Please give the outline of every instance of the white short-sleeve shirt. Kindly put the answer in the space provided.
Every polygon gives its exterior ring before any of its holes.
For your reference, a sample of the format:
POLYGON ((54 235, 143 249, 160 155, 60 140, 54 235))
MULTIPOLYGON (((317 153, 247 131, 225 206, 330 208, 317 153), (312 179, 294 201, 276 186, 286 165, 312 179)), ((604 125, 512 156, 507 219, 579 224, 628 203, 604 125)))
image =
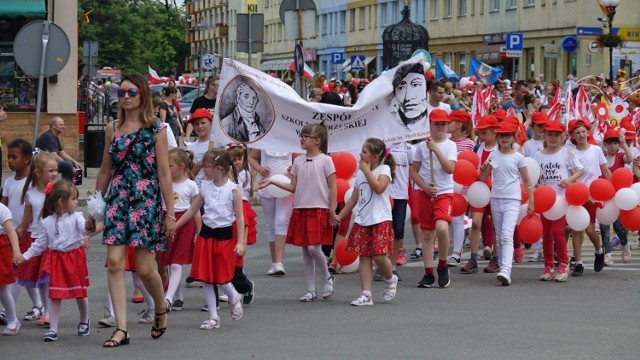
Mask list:
POLYGON ((489 155, 488 159, 491 163, 492 171, 491 170, 492 179, 491 198, 497 198, 521 200, 520 175, 520 169, 526 166, 524 156, 517 152, 510 154, 504 154, 499 151, 494 151, 489 155))
MULTIPOLYGON (((378 224, 384 221, 392 221, 391 205, 389 200, 388 185, 383 193, 377 194, 373 192, 362 171, 358 171, 355 178, 354 189, 358 191, 359 198, 356 210, 355 222, 362 226, 368 226, 378 224)), ((376 180, 381 176, 387 176, 391 181, 391 171, 388 165, 381 164, 371 171, 373 176, 376 180)))
POLYGON ((26 177, 20 180, 16 180, 14 175, 6 180, 2 192, 2 197, 7 197, 8 201, 7 206, 11 212, 13 219, 13 224, 14 228, 18 227, 21 223, 24 212, 24 203, 21 204, 21 198, 23 189, 26 182, 26 177))
MULTIPOLYGON (((453 173, 449 174, 443 169, 441 164, 436 155, 433 155, 434 165, 435 185, 437 189, 437 195, 453 193, 453 173)), ((416 153, 413 161, 421 163, 419 174, 427 184, 431 183, 431 168, 429 150, 427 147, 426 142, 421 142, 417 147, 416 153)), ((444 154, 446 159, 452 161, 457 161, 457 149, 456 144, 452 141, 448 139, 442 142, 436 144, 444 154)))

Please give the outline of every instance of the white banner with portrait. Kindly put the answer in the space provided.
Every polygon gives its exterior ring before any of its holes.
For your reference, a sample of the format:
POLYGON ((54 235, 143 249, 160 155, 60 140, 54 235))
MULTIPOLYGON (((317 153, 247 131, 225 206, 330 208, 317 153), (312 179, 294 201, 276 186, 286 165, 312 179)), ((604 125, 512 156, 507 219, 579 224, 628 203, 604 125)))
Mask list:
POLYGON ((329 132, 329 152, 336 152, 360 149, 365 140, 370 137, 379 138, 388 143, 424 138, 430 133, 427 115, 427 88, 422 57, 418 55, 381 75, 364 88, 353 108, 304 101, 289 85, 260 71, 230 59, 224 59, 213 124, 214 142, 220 146, 235 141, 245 142, 251 148, 288 152, 301 152, 299 136, 301 130, 305 124, 324 122, 329 132))

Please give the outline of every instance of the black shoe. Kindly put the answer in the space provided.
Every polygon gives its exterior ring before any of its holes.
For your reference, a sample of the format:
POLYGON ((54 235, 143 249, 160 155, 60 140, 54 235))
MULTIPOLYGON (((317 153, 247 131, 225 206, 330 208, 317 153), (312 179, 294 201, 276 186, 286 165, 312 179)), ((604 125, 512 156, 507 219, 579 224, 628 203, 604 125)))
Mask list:
POLYGON ((394 270, 392 271, 393 275, 396 275, 398 279, 398 281, 401 281, 401 278, 397 271, 398 270, 394 270))
POLYGON ((429 275, 425 274, 420 282, 419 281, 418 288, 430 288, 435 282, 435 278, 433 275, 429 275))
POLYGON ((576 264, 571 274, 573 278, 574 277, 580 277, 582 276, 584 271, 584 267, 583 264, 576 264))
POLYGON ((595 272, 599 272, 603 269, 605 264, 604 260, 605 256, 604 252, 600 253, 602 254, 595 254, 594 266, 594 270, 595 272))
POLYGON ((575 268, 576 264, 576 260, 575 256, 572 256, 570 259, 570 261, 569 266, 572 271, 575 268))
POLYGON ((183 300, 178 299, 174 301, 171 307, 171 310, 174 311, 181 311, 183 308, 184 304, 183 300))
POLYGON ((251 287, 251 289, 247 292, 243 294, 243 304, 247 305, 252 303, 252 302, 254 299, 254 282, 252 281, 250 281, 251 287))
POLYGON ((526 250, 527 248, 527 250, 531 248, 532 246, 532 244, 525 243, 524 246, 526 250))
POLYGON ((439 287, 444 288, 448 287, 450 283, 449 271, 448 267, 443 269, 437 269, 438 277, 438 283, 439 287))

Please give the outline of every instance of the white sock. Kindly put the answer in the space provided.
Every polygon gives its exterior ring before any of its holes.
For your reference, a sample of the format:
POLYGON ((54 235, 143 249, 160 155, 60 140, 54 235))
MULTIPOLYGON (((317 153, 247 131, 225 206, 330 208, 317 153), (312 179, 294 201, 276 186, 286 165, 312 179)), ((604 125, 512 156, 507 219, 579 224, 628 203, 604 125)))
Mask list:
POLYGON ((50 300, 48 305, 47 310, 49 314, 49 330, 57 333, 58 329, 58 324, 61 311, 61 299, 53 299, 55 300, 50 300))
POLYGON ((313 258, 315 262, 316 267, 320 270, 323 280, 328 280, 331 276, 328 270, 328 267, 321 245, 313 245, 308 247, 309 252, 313 258))
MULTIPOLYGON (((45 306, 46 298, 48 298, 46 292, 44 297, 41 297, 39 292, 37 288, 26 288, 26 290, 32 302, 32 306, 35 307, 41 307, 45 306)), ((13 297, 15 298, 13 299, 17 301, 17 297, 13 297)))
POLYGON ((240 295, 239 294, 235 289, 231 281, 222 285, 219 285, 222 290, 228 297, 228 301, 230 304, 235 302, 238 301, 240 295))
POLYGON ((137 273, 135 272, 131 272, 132 279, 133 281, 134 287, 140 290, 142 294, 148 310, 153 312, 155 307, 155 305, 154 301, 152 297, 145 287, 141 279, 137 273))
POLYGON ((83 323, 88 324, 89 320, 89 305, 88 298, 78 298, 80 299, 76 299, 77 305, 78 306, 80 322, 83 323))
POLYGON ((595 252, 597 254, 602 254, 603 253, 603 249, 601 246, 600 249, 595 252))
POLYGON ((49 283, 47 281, 47 283, 37 288, 38 290, 39 295, 42 302, 43 311, 43 315, 45 315, 49 313, 50 300, 48 294, 49 287, 49 283))
MULTIPOLYGON (((178 264, 171 264, 169 268, 169 282, 165 296, 169 301, 173 303, 174 298, 179 290, 182 273, 182 266, 178 264)), ((178 299, 183 300, 179 296, 178 299)))
POLYGON ((7 318, 8 323, 13 323, 17 322, 16 310, 15 303, 14 299, 10 292, 11 285, 0 286, 0 302, 4 307, 4 311, 6 312, 7 318))
POLYGON ((217 310, 216 305, 216 296, 213 284, 208 284, 204 283, 203 286, 204 295, 205 299, 205 303, 207 304, 209 314, 209 318, 218 318, 217 310))
POLYGON ((110 294, 111 293, 107 292, 107 306, 106 306, 109 312, 109 316, 114 316, 114 312, 112 299, 110 294))
POLYGON ((315 270, 314 261, 312 256, 307 248, 303 247, 302 249, 303 255, 303 266, 306 280, 307 284, 307 290, 312 291, 316 291, 315 280, 315 270))

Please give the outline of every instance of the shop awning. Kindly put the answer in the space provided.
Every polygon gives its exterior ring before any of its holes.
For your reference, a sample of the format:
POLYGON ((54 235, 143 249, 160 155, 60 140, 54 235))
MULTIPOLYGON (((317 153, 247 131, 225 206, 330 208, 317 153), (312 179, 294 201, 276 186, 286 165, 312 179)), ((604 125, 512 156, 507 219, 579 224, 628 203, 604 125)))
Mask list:
MULTIPOLYGON (((369 65, 369 63, 375 59, 375 57, 373 56, 369 57, 366 57, 365 60, 365 67, 369 65)), ((350 64, 346 67, 345 67, 343 71, 346 72, 350 72, 351 70, 351 64, 350 64)), ((350 63, 350 60, 349 61, 350 63)))
POLYGON ((480 61, 490 65, 502 63, 504 58, 504 53, 501 54, 502 50, 503 44, 493 44, 491 45, 486 45, 482 47, 476 51, 475 58, 480 61))
POLYGON ((46 11, 45 0, 2 0, 0 3, 0 16, 16 17, 21 16, 28 17, 43 17, 46 15, 46 11))
POLYGON ((287 70, 293 58, 287 58, 285 59, 281 59, 267 60, 261 63, 260 68, 261 71, 268 71, 287 70))

